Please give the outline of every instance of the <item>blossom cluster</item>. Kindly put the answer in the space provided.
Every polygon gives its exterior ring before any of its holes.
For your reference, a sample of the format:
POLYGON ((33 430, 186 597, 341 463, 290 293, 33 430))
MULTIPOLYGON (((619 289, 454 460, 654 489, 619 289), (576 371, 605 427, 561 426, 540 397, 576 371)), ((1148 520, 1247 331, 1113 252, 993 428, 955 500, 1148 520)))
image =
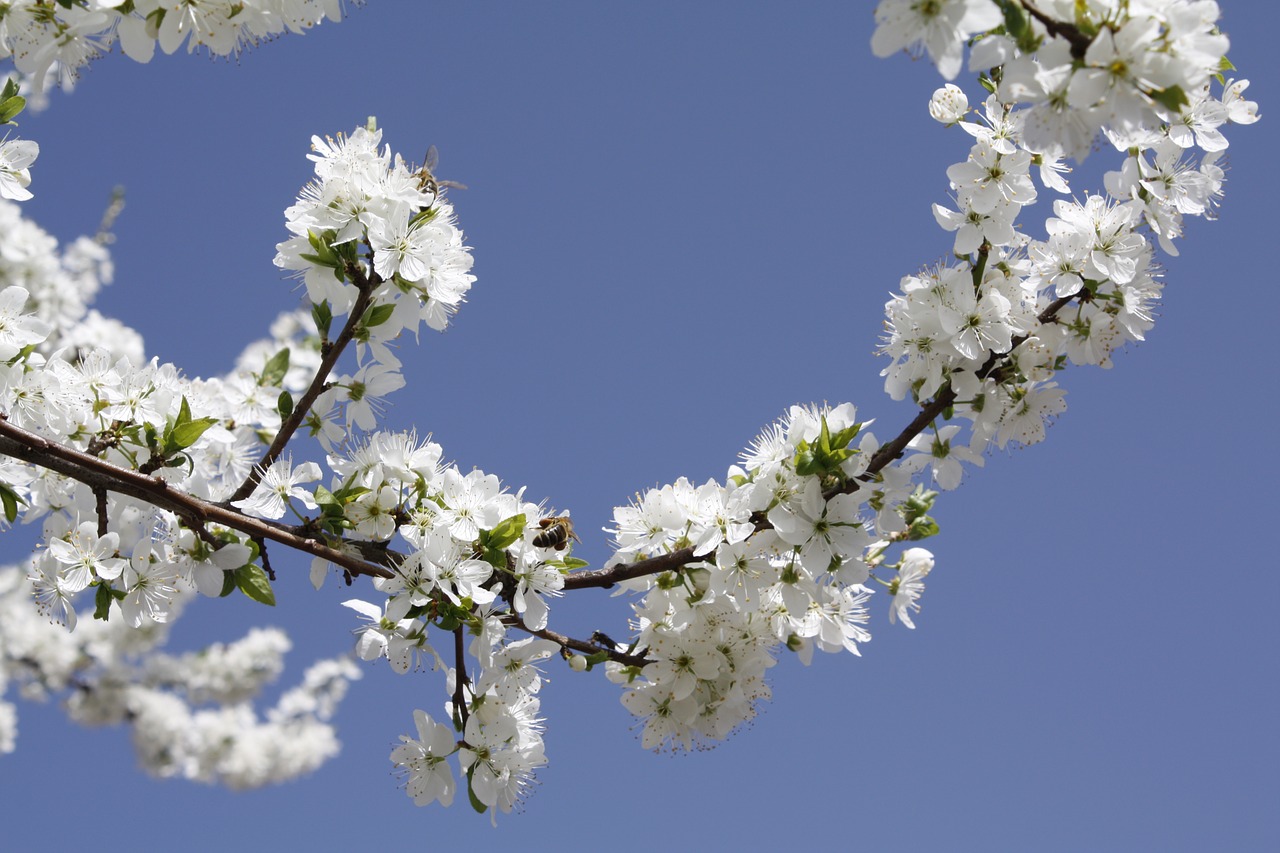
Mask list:
MULTIPOLYGON (((406 788, 418 803, 451 801, 456 785, 446 757, 456 754, 473 796, 487 807, 509 812, 538 767, 545 763, 538 695, 543 678, 535 665, 560 649, 556 643, 534 637, 510 638, 510 629, 538 632, 546 627, 549 610, 546 598, 560 595, 568 563, 556 549, 560 542, 542 539, 544 509, 502 489, 497 477, 475 470, 463 475, 456 466, 440 466, 441 448, 432 442, 416 442, 411 435, 376 433, 347 454, 327 460, 340 477, 332 492, 318 493, 331 518, 338 516, 355 532, 382 543, 396 534, 408 550, 393 568, 393 577, 375 579, 374 586, 387 597, 380 605, 355 598, 345 604, 365 620, 358 630, 357 653, 364 661, 385 658, 398 674, 425 664, 445 671, 450 698, 447 710, 462 737, 457 741, 447 738, 425 712, 418 711, 419 739, 407 739, 391 757, 409 776, 406 788), (472 636, 466 651, 475 662, 470 672, 456 655, 452 666, 430 643, 430 627, 452 632, 459 644, 464 630, 472 636)), ((317 560, 312 577, 317 586, 324 581, 325 565, 317 560)))
POLYGON ((834 407, 793 407, 786 417, 760 435, 721 484, 711 481, 697 487, 685 480, 641 494, 633 504, 614 511, 617 562, 656 557, 689 548, 693 558, 678 571, 639 578, 625 584, 644 596, 634 607, 640 630, 630 645, 654 661, 643 667, 610 662, 609 677, 625 687, 623 704, 645 722, 642 743, 649 748, 692 746, 721 738, 754 715, 757 701, 770 695, 763 676, 784 647, 808 663, 814 650, 860 654, 859 645, 870 640, 868 603, 877 581, 890 593, 891 614, 909 611, 922 588, 885 571, 933 565, 931 553, 912 548, 896 564, 885 561, 891 543, 923 535, 927 504, 898 466, 891 465, 870 476, 867 465, 880 446, 849 403, 834 407))
POLYGON ((1047 422, 1065 409, 1064 391, 1053 378, 1065 364, 1111 366, 1113 351, 1143 339, 1155 320, 1153 308, 1163 289, 1154 244, 1175 255, 1185 216, 1211 216, 1222 192, 1223 172, 1218 158, 1228 144, 1222 127, 1256 121, 1257 106, 1243 98, 1247 80, 1212 83, 1223 64, 1228 39, 1215 28, 1219 8, 1212 2, 1091 3, 1080 15, 1065 9, 1023 16, 1019 30, 987 0, 963 0, 925 5, 886 0, 877 9, 876 52, 922 42, 948 78, 958 72, 963 41, 996 21, 1003 26, 977 40, 969 62, 990 92, 974 122, 963 90, 951 84, 935 93, 929 112, 944 124, 959 126, 974 139, 968 157, 947 170, 954 204, 933 206, 938 225, 954 234, 954 261, 902 279, 901 292, 886 305, 886 390, 894 399, 945 400, 955 415, 972 422, 967 441, 954 423, 917 436, 907 468, 932 467, 936 483, 949 490, 960 483, 962 462, 978 464, 987 445, 1032 444, 1043 439, 1047 422), (1034 174, 1043 189, 1069 195, 1065 157, 1082 159, 1099 132, 1123 155, 1122 166, 1103 175, 1104 191, 1055 201, 1040 240, 1019 229, 1018 216, 1039 197, 1034 174), (1077 27, 1072 41, 1052 21, 1077 27))
MULTIPOLYGON (((311 771, 338 752, 339 742, 331 720, 351 681, 360 677, 360 671, 346 658, 320 660, 307 669, 301 682, 283 693, 272 708, 258 714, 250 704, 260 690, 278 680, 290 642, 279 629, 256 629, 234 643, 212 645, 196 653, 171 656, 161 651, 169 636, 169 624, 151 623, 138 630, 121 620, 87 620, 72 634, 31 609, 25 573, 16 567, 0 568, 0 696, 12 685, 29 701, 46 701, 73 686, 65 705, 71 717, 84 725, 129 724, 141 765, 152 775, 250 788, 294 778, 311 771)), ((17 726, 16 706, 0 700, 0 754, 15 749, 17 726)), ((190 596, 184 596, 170 611, 175 617, 190 596)))
MULTIPOLYGON (((934 556, 914 543, 936 533, 928 482, 953 490, 990 445, 1035 444, 1066 405, 1055 376, 1068 364, 1110 367, 1115 351, 1149 332, 1162 286, 1156 249, 1175 255, 1185 216, 1211 216, 1222 194, 1224 127, 1258 119, 1245 82, 1219 79, 1228 45, 1211 0, 1049 0, 1035 5, 987 0, 881 0, 871 47, 880 55, 922 45, 948 80, 962 68, 966 44, 987 96, 977 112, 955 84, 935 92, 928 112, 970 139, 968 157, 946 170, 952 201, 932 207, 953 258, 905 279, 886 307, 886 391, 920 405, 928 425, 881 443, 852 405, 796 406, 757 437, 720 483, 682 480, 646 491, 613 513, 614 555, 595 573, 573 556, 570 518, 505 487, 495 475, 449 463, 431 438, 380 428, 386 398, 406 385, 396 347, 423 326, 444 331, 472 287, 471 255, 430 161, 418 168, 392 152, 373 123, 344 136, 311 139, 315 175, 289 209, 274 264, 302 281, 308 305, 285 313, 225 376, 197 380, 144 355, 139 337, 86 308, 112 269, 102 241, 80 240, 65 251, 0 201, 0 498, 7 521, 41 522, 44 543, 23 571, 41 614, 78 631, 36 645, 17 629, 16 572, 0 573, 0 691, 19 678, 35 693, 83 683, 71 711, 85 722, 134 721, 137 749, 152 772, 250 786, 308 771, 337 749, 328 721, 355 671, 349 661, 322 662, 259 723, 247 700, 278 676, 286 639, 268 631, 193 656, 165 657, 157 646, 189 598, 236 592, 272 604, 268 540, 312 554, 311 582, 320 589, 331 572, 372 575, 375 595, 344 602, 359 619, 354 654, 404 673, 425 668, 443 673, 443 715, 414 711, 415 729, 390 754, 415 804, 451 803, 459 788, 492 814, 513 809, 546 759, 540 698, 546 660, 559 654, 575 672, 601 668, 641 724, 646 748, 688 749, 725 738, 770 695, 765 673, 786 650, 807 664, 815 651, 858 653, 870 639, 870 608, 881 590, 890 622, 913 628, 934 556), (550 629, 550 604, 567 589, 609 585, 632 597, 632 631, 575 640, 550 629), (1072 198, 1068 175, 1102 133, 1122 159, 1102 177, 1102 189, 1072 198), (1059 194, 1038 238, 1024 230, 1019 217, 1045 191, 1059 194), (92 595, 94 620, 78 618, 92 595)), ((83 2, 54 6, 34 2, 0 4, 0 46, 41 85, 55 62, 71 70, 116 37, 135 60, 201 42, 222 54, 253 38, 338 16, 337 2, 83 2)), ((0 193, 21 199, 33 150, 0 144, 0 193)), ((0 702, 0 751, 13 748, 14 706, 0 702)))
POLYGON ((169 3, 162 0, 77 0, 74 4, 44 0, 8 0, 0 4, 0 59, 11 59, 18 71, 31 78, 35 92, 44 90, 52 80, 69 87, 81 67, 110 50, 117 42, 128 57, 144 64, 152 58, 157 44, 165 54, 172 54, 185 44, 189 52, 202 46, 218 57, 237 54, 246 47, 286 32, 302 33, 325 20, 341 21, 342 0, 185 0, 181 3, 169 3))

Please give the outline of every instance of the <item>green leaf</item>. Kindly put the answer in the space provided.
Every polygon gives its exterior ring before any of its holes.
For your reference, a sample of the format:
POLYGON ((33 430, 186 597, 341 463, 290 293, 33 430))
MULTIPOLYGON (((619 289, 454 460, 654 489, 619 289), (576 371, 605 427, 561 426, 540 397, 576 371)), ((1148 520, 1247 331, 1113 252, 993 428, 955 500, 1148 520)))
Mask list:
POLYGON ((224 571, 223 587, 219 593, 219 597, 227 597, 236 589, 237 585, 236 573, 233 571, 224 571))
POLYGON ((522 537, 527 523, 526 514, 520 513, 501 522, 488 532, 482 531, 480 541, 484 547, 499 550, 504 550, 512 545, 522 537))
POLYGON ((275 606, 275 598, 268 577, 263 569, 255 565, 245 565, 234 572, 236 585, 245 595, 254 600, 269 606, 275 606))
POLYGON ((1149 96, 1158 103, 1172 111, 1177 112, 1189 103, 1189 98, 1181 87, 1176 84, 1164 89, 1148 92, 1149 96))
POLYGON ((22 112, 26 105, 26 101, 23 97, 15 95, 16 96, 6 97, 0 101, 0 124, 7 124, 12 123, 12 119, 22 112))
POLYGON ((372 328, 386 322, 391 316, 395 309, 394 304, 382 304, 373 306, 367 309, 362 319, 362 325, 367 328, 372 328))
POLYGON ((925 515, 920 517, 911 523, 908 529, 908 534, 907 538, 912 541, 918 541, 938 534, 940 531, 938 524, 929 516, 925 515))
POLYGON ((1004 16, 1004 24, 1006 31, 1015 41, 1021 39, 1028 25, 1028 21, 1020 4, 1011 0, 996 0, 1004 16))
POLYGON ((5 83, 3 90, 0 90, 0 101, 6 100, 18 94, 19 90, 18 82, 10 77, 5 83))
POLYGON ((103 621, 108 621, 110 612, 110 607, 113 600, 112 590, 108 585, 99 583, 95 595, 95 605, 94 618, 103 621))
POLYGON ((588 566, 589 562, 577 558, 570 557, 557 561, 559 566, 570 571, 588 566))
POLYGON ((264 366, 260 379, 260 386, 279 386, 283 380, 288 370, 290 361, 290 350, 286 347, 271 357, 264 366))
POLYGON ((177 425, 172 430, 165 448, 170 452, 187 448, 193 445, 203 433, 217 422, 215 418, 202 418, 177 425))
POLYGON ((7 484, 0 483, 0 499, 3 503, 3 509, 5 517, 8 522, 12 523, 16 520, 18 513, 18 503, 26 504, 7 484))
POLYGON ((282 418, 288 418, 294 409, 294 402, 290 393, 286 390, 279 395, 277 402, 277 410, 282 418))
POLYGON ((312 316, 321 335, 327 337, 332 321, 332 314, 330 306, 327 300, 319 303, 313 303, 312 308, 312 316))
POLYGON ((478 813, 483 814, 488 811, 488 807, 481 801, 477 797, 472 787, 472 777, 475 765, 473 764, 467 774, 467 787, 470 803, 473 809, 478 813))
POLYGON ((35 350, 36 346, 34 343, 26 346, 6 362, 5 363, 11 366, 23 361, 35 350))
POLYGON ((439 210, 433 207, 422 210, 411 219, 408 226, 408 230, 410 231, 422 224, 430 221, 435 218, 439 210))

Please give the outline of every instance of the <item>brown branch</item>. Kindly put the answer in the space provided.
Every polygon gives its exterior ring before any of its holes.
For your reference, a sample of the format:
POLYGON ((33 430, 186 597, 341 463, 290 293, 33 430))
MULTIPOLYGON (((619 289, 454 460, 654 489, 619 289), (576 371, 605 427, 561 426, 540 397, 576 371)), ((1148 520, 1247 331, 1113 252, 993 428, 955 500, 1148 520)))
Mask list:
POLYGON ((1071 45, 1071 51, 1073 58, 1083 61, 1092 40, 1073 25, 1053 19, 1038 10, 1027 0, 1023 0, 1022 5, 1026 12, 1043 25, 1051 36, 1061 37, 1071 45))
POLYGON ((465 730, 468 717, 464 688, 470 683, 466 675, 465 660, 465 648, 463 632, 463 628, 460 626, 453 631, 454 637, 454 648, 456 665, 455 684, 453 699, 455 717, 460 721, 459 730, 465 734, 465 730))
MULTIPOLYGON (((695 558, 692 548, 684 548, 670 553, 602 569, 572 573, 565 578, 564 590, 593 587, 608 588, 619 582, 679 569, 693 562, 714 562, 716 551, 695 558)), ((931 422, 956 401, 956 395, 949 382, 932 401, 925 404, 909 424, 892 440, 882 445, 872 456, 864 473, 857 478, 823 494, 827 499, 841 492, 852 492, 904 453, 911 440, 926 429, 931 422)), ((976 374, 981 378, 996 376, 1008 367, 1012 354, 1029 336, 1024 335, 1013 338, 1008 352, 1001 354, 992 353, 976 374)), ((1080 293, 1055 299, 1036 317, 1040 324, 1051 322, 1060 310, 1077 298, 1080 293)), ((756 522, 757 531, 771 527, 765 519, 756 522)))
POLYGON ((573 572, 565 577, 563 589, 568 590, 592 587, 610 587, 617 583, 631 579, 678 569, 695 560, 692 547, 680 549, 670 553, 602 569, 573 572))
POLYGON ((254 537, 253 540, 258 546, 263 569, 270 581, 274 582, 276 579, 276 575, 270 563, 265 539, 261 537, 254 537))
POLYGON ((96 487, 92 489, 95 496, 95 506, 97 517, 97 535, 100 537, 106 536, 108 532, 108 523, 107 490, 101 487, 96 487))
POLYGON ((213 503, 171 488, 164 480, 119 467, 98 458, 49 441, 14 425, 0 414, 0 453, 58 473, 84 484, 94 491, 109 491, 125 495, 174 513, 190 528, 207 541, 211 537, 204 525, 211 523, 222 525, 254 537, 261 537, 326 560, 342 567, 352 574, 390 578, 395 576, 388 568, 359 559, 325 544, 314 531, 247 516, 237 510, 213 503))
POLYGON ((268 467, 279 458, 289 441, 305 419, 315 401, 328 386, 328 378, 363 319, 364 313, 372 299, 372 294, 382 280, 375 272, 372 279, 367 279, 358 266, 350 264, 346 271, 357 287, 358 294, 345 325, 337 337, 323 354, 322 360, 309 386, 295 405, 289 416, 285 418, 269 447, 238 489, 227 499, 226 503, 244 499, 251 495, 268 467))
POLYGON ((605 652, 611 660, 627 666, 642 668, 654 661, 639 655, 634 655, 618 652, 615 648, 599 643, 572 638, 549 629, 534 630, 525 625, 518 615, 512 613, 501 617, 504 623, 534 636, 556 643, 564 649, 570 649, 589 655, 594 655, 605 652))

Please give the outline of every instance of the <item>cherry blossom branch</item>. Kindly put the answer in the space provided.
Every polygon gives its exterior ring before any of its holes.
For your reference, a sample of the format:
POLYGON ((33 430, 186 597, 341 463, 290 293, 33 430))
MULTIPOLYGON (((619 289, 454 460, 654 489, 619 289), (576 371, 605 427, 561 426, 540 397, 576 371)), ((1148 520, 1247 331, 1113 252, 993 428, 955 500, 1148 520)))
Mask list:
MULTIPOLYGON (((622 581, 674 571, 694 562, 713 561, 716 551, 696 557, 693 549, 686 547, 669 553, 597 570, 577 572, 567 575, 563 588, 567 590, 593 587, 608 588, 622 581)), ((841 492, 853 492, 862 483, 868 481, 891 462, 900 457, 912 439, 924 431, 939 415, 956 402, 956 393, 948 383, 933 400, 923 406, 914 419, 892 440, 882 445, 872 456, 864 473, 857 478, 824 494, 826 500, 841 492)), ((1031 336, 1021 335, 1013 339, 1008 353, 992 353, 976 375, 984 379, 999 373, 1008 365, 1012 353, 1031 336)), ((1037 317, 1040 324, 1052 322, 1060 311, 1082 294, 1078 293, 1053 300, 1037 317)), ((756 531, 772 527, 766 519, 756 519, 756 531)))
MULTIPOLYGON (((919 413, 897 437, 881 446, 872 456, 866 471, 859 479, 867 481, 892 461, 900 457, 909 443, 944 411, 956 402, 956 394, 949 383, 932 401, 922 407, 919 413)), ((1012 353, 1031 336, 1022 335, 1013 338, 1008 352, 1001 354, 992 353, 976 374, 980 379, 988 378, 1003 369, 1012 353)), ((1076 299, 1079 294, 1057 298, 1036 317, 1041 325, 1054 321, 1058 312, 1076 299)), ((842 490, 852 491, 852 487, 842 490)))
POLYGON ((97 492, 111 491, 128 496, 174 513, 191 529, 207 541, 212 538, 204 526, 211 522, 256 537, 267 539, 338 565, 352 574, 391 578, 395 575, 387 568, 364 561, 325 544, 311 531, 251 517, 234 510, 173 489, 164 480, 122 468, 98 458, 50 441, 16 426, 0 414, 0 453, 58 473, 84 484, 97 492))
POLYGON ((563 589, 567 591, 576 589, 597 587, 608 588, 620 582, 636 578, 678 569, 695 561, 693 548, 687 547, 665 554, 595 570, 586 570, 569 574, 565 579, 563 589))
POLYGON ((549 629, 530 629, 515 613, 501 617, 505 624, 532 635, 556 643, 563 649, 569 649, 589 655, 594 655, 605 652, 610 660, 628 666, 643 668, 654 661, 640 655, 633 655, 617 651, 609 645, 576 639, 549 629))
POLYGON ((1072 56, 1078 60, 1083 60, 1091 43, 1091 39, 1083 34, 1077 27, 1054 19, 1049 17, 1034 7, 1029 0, 1022 0, 1021 5, 1028 14, 1042 24, 1050 35, 1062 38, 1070 44, 1072 56))
POLYGON ((453 631, 455 660, 456 667, 454 696, 453 694, 454 711, 459 717, 461 724, 460 729, 465 732, 468 715, 465 689, 470 683, 466 673, 465 656, 465 646, 463 628, 460 626, 453 631))
POLYGON ((320 395, 328 386, 328 378, 364 318, 364 313, 372 300, 372 294, 382 280, 375 272, 370 280, 356 263, 348 263, 345 269, 346 274, 356 286, 358 294, 347 321, 337 337, 322 351, 322 359, 309 386, 295 405, 288 417, 284 419, 271 444, 240 486, 227 500, 227 504, 250 497, 266 469, 278 459, 320 395))

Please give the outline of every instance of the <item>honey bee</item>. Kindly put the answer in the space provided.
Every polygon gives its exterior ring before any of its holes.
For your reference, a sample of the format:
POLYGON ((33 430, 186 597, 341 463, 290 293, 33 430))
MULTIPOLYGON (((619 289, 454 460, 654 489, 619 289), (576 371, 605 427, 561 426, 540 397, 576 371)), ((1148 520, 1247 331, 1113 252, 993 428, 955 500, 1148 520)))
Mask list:
POLYGON ((575 533, 571 522, 568 516, 542 518, 539 522, 541 530, 533 539, 533 544, 538 547, 553 547, 558 551, 564 550, 568 545, 570 539, 581 542, 575 533))
POLYGON ((416 173, 419 179, 419 189, 430 192, 434 195, 438 194, 440 187, 467 190, 467 185, 457 182, 436 178, 433 173, 438 164, 439 152, 435 145, 430 145, 424 157, 424 163, 420 170, 416 173))

